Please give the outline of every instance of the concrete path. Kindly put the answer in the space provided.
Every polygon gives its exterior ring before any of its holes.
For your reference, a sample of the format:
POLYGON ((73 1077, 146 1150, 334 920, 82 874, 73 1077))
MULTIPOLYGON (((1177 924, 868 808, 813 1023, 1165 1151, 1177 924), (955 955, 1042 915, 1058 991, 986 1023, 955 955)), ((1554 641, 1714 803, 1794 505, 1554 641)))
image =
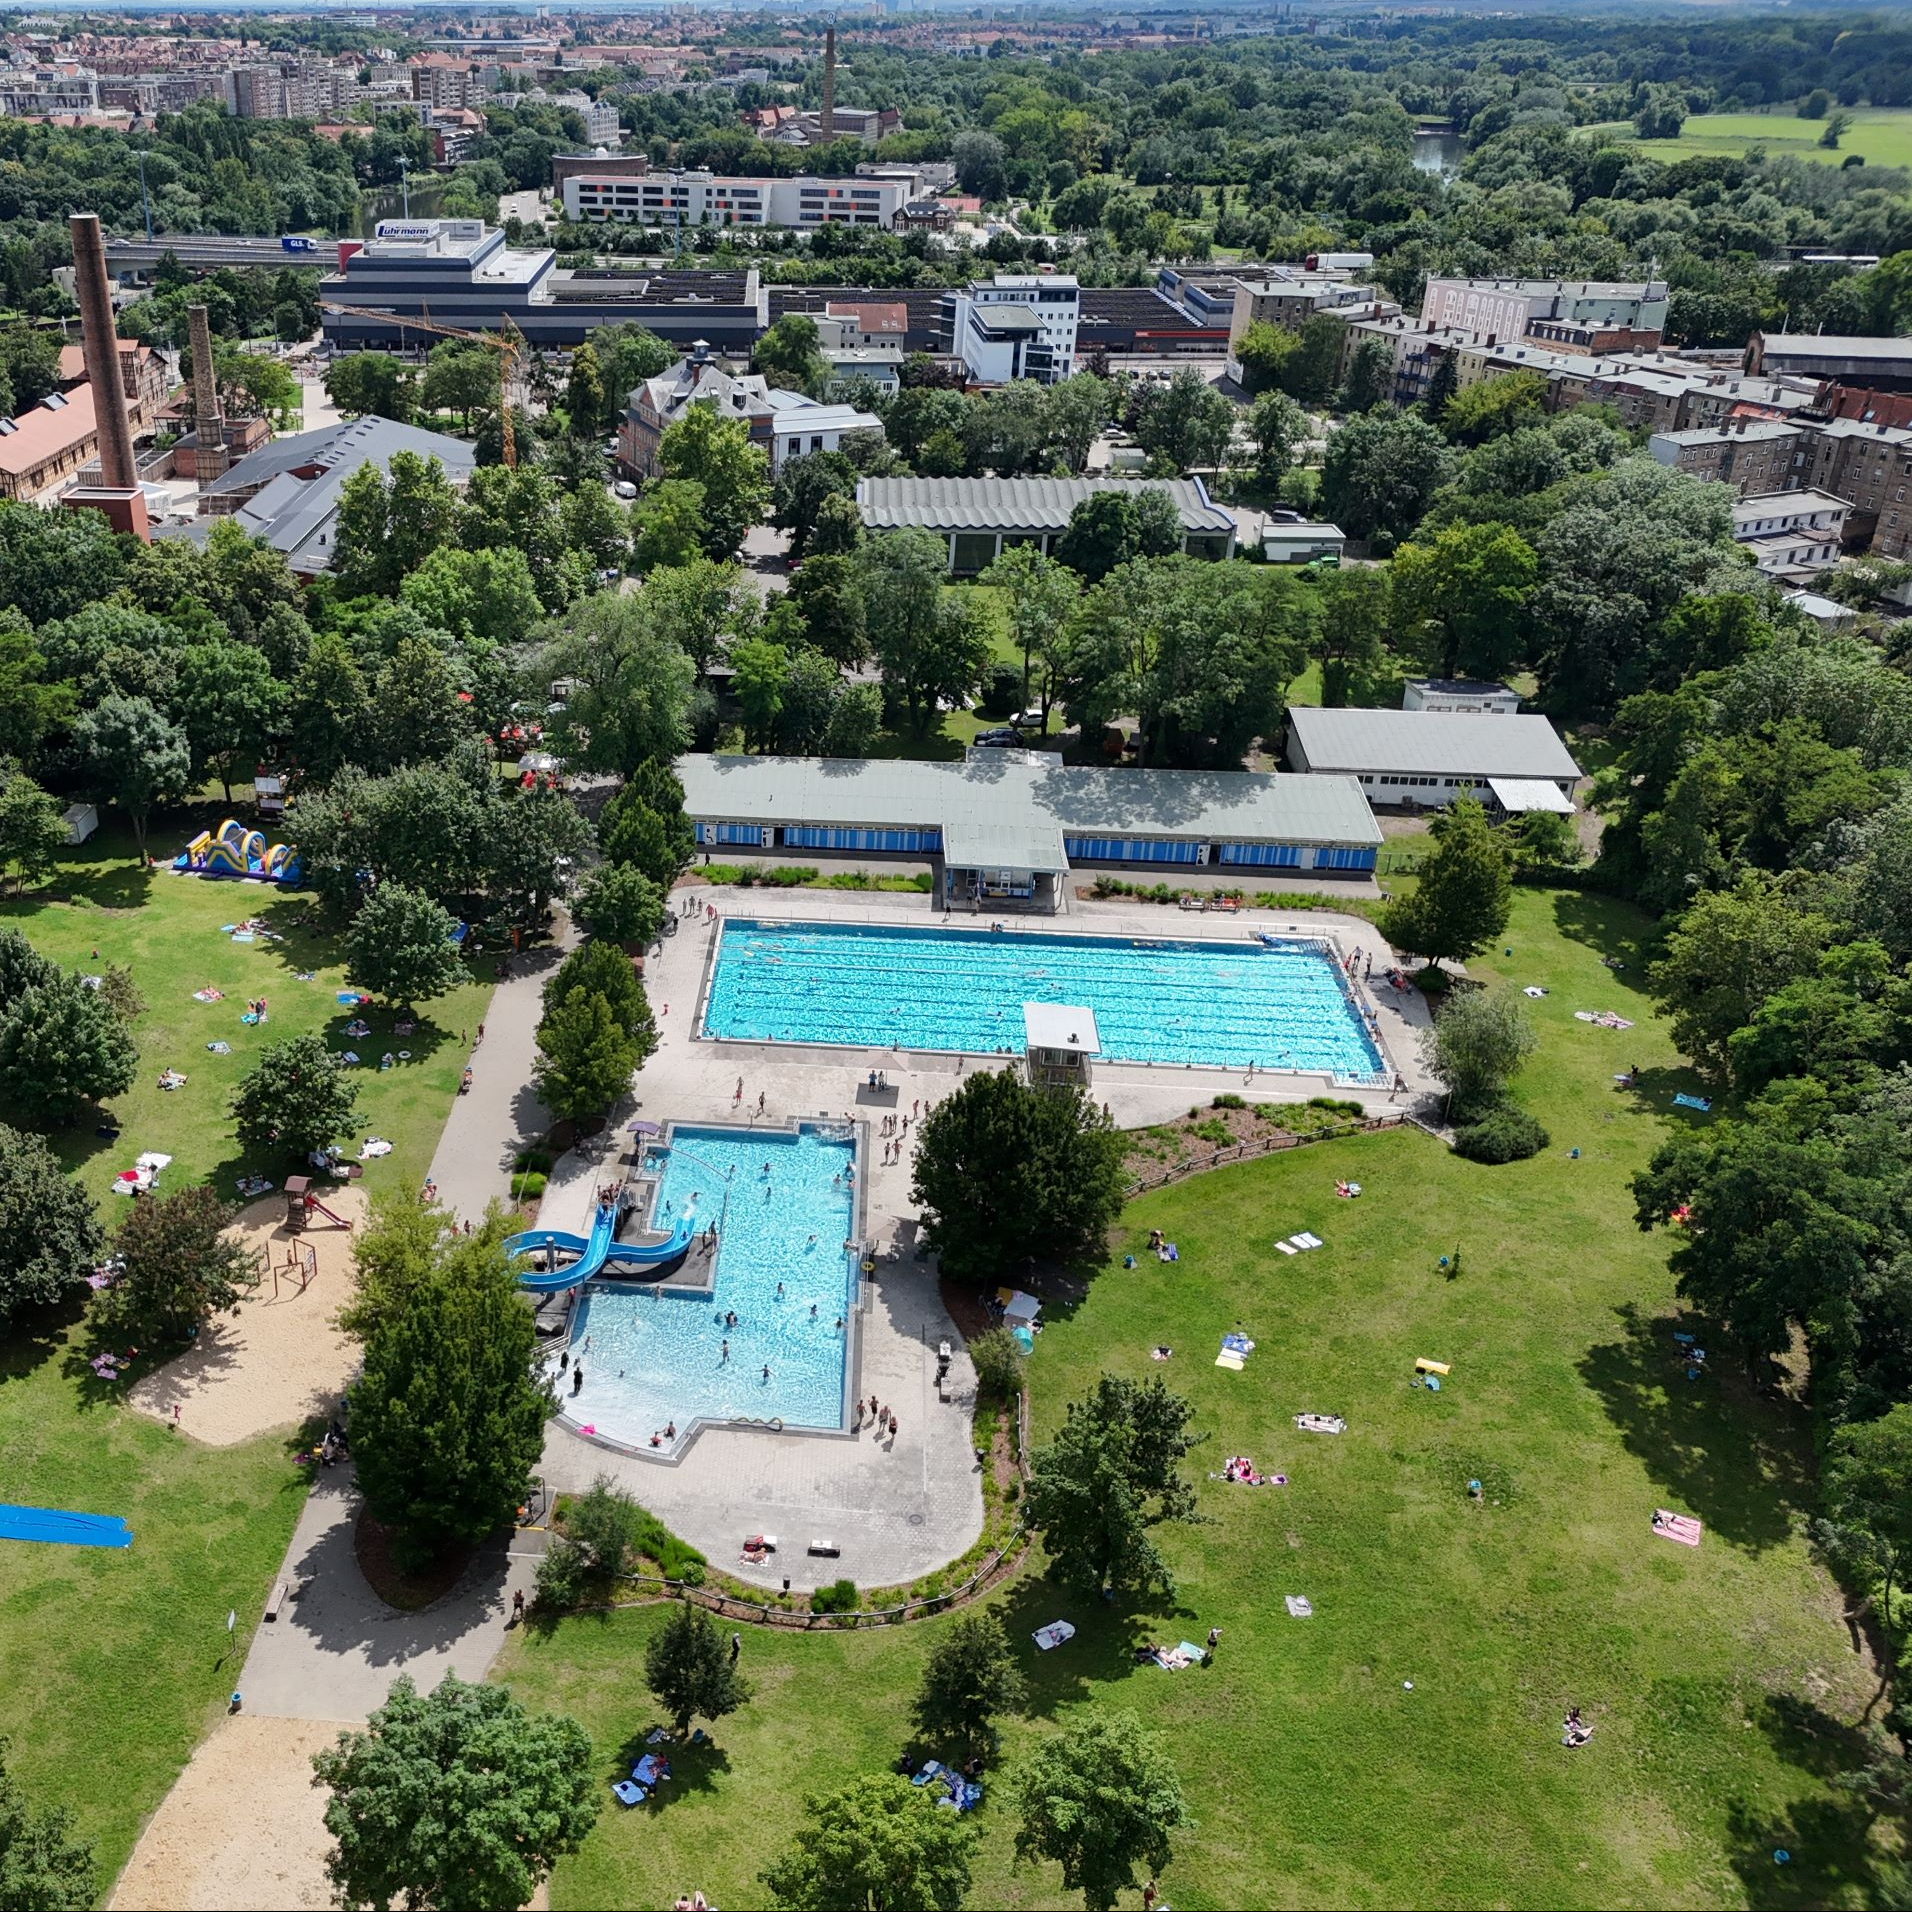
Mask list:
POLYGON ((515 957, 512 976, 496 986, 482 1018, 484 1041, 472 1052, 473 1086, 469 1094, 455 1097, 430 1169, 441 1202, 457 1219, 479 1220, 490 1200, 508 1201, 511 1164, 518 1151, 546 1133, 552 1122, 531 1088, 544 984, 578 939, 565 918, 555 945, 515 957))
POLYGON ((396 1676, 408 1672, 421 1690, 430 1690, 450 1671, 473 1682, 482 1678, 505 1640, 513 1592, 530 1593, 543 1534, 525 1533, 486 1545, 453 1590, 425 1609, 410 1613, 393 1610, 374 1594, 357 1565, 352 1534, 361 1504, 349 1464, 321 1473, 300 1515, 279 1577, 304 1590, 282 1604, 277 1621, 260 1621, 237 1686, 247 1715, 361 1722, 384 1701, 396 1676))

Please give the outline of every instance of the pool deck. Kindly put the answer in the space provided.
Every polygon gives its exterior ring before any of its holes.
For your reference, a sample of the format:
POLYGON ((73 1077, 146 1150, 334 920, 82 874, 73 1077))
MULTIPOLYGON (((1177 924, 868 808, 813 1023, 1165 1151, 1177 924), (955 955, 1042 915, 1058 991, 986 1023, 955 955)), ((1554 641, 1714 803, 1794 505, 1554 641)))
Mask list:
MULTIPOLYGON (((873 1135, 862 1162, 865 1237, 901 1251, 866 1288, 854 1389, 894 1407, 905 1431, 891 1439, 707 1427, 672 1460, 622 1453, 551 1422, 542 1472, 559 1491, 578 1491, 606 1473, 715 1564, 749 1583, 809 1589, 847 1575, 864 1588, 899 1584, 963 1554, 982 1528, 981 1476, 970 1441, 975 1379, 929 1264, 915 1263, 909 1159, 884 1167, 876 1131, 883 1116, 947 1094, 969 1069, 1001 1062, 939 1054, 694 1039, 693 1032, 712 945, 724 917, 929 927, 945 922, 919 894, 742 890, 686 884, 672 898, 715 907, 718 923, 685 920, 645 967, 661 1041, 614 1120, 610 1143, 621 1152, 634 1140, 623 1129, 635 1114, 660 1123, 774 1125, 819 1118, 867 1122, 873 1135), (769 1572, 741 1563, 739 1542, 758 1532, 776 1533, 783 1547, 769 1572), (948 1402, 935 1398, 936 1348, 946 1338, 956 1351, 948 1402), (840 1558, 811 1558, 804 1550, 813 1537, 836 1542, 840 1558), (887 1072, 887 1090, 868 1090, 871 1068, 887 1072)), ((1405 1093, 1336 1089, 1326 1077, 1160 1064, 1096 1064, 1092 1087, 1121 1126, 1150 1126, 1224 1091, 1275 1104, 1332 1092, 1381 1112, 1419 1105, 1436 1092, 1420 1063, 1418 1032, 1428 1021, 1423 997, 1381 988, 1371 991, 1389 1064, 1406 1079, 1405 1093)), ((1071 933, 1242 941, 1256 929, 1324 934, 1371 954, 1378 970, 1393 960, 1379 932, 1363 919, 1330 912, 1245 911, 1225 918, 1127 902, 1072 902, 1061 916, 1009 920, 1005 934, 1071 933)), ((610 1158, 572 1153, 555 1165, 540 1214, 541 1226, 580 1228, 610 1158)), ((589 1379, 578 1411, 588 1419, 589 1379)))

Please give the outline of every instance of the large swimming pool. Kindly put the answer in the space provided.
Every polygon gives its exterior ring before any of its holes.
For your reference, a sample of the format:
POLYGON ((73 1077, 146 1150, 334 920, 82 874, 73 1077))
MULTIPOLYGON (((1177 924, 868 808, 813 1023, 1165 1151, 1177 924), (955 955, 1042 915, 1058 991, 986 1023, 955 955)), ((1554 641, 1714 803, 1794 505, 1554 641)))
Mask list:
POLYGON ((702 1027, 709 1037, 991 1054, 1024 1051, 1023 1004, 1034 1001, 1089 1006, 1095 1014, 1103 1057, 1117 1060, 1296 1070, 1357 1082, 1376 1078, 1386 1066, 1331 957, 1312 944, 1097 937, 920 928, 766 924, 732 918, 721 929, 702 1027))
POLYGON ((654 1286, 593 1279, 584 1289, 570 1347, 587 1372, 580 1396, 561 1384, 560 1401, 570 1417, 617 1441, 648 1452, 650 1435, 675 1421, 680 1446, 693 1421, 750 1418, 819 1429, 843 1426, 846 1353, 856 1274, 844 1245, 853 1231, 853 1144, 829 1131, 803 1127, 796 1134, 678 1126, 654 1156, 663 1173, 653 1218, 661 1222, 695 1196, 698 1215, 716 1221, 719 1231, 713 1294, 693 1297, 654 1286))

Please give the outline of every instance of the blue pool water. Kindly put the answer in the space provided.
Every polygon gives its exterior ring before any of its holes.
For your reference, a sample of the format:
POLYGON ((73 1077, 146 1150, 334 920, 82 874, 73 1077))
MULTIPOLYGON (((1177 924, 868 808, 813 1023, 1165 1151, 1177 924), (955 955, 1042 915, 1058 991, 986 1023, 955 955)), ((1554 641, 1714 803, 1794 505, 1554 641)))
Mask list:
POLYGON ((857 1277, 843 1246, 853 1228, 852 1145, 806 1128, 794 1135, 680 1126, 673 1130, 654 1215, 677 1214, 695 1194, 698 1215, 720 1225, 714 1294, 695 1298, 641 1286, 593 1280, 584 1289, 570 1345, 587 1370, 581 1396, 560 1390, 567 1414, 630 1446, 647 1449, 650 1435, 675 1420, 681 1441, 693 1419, 779 1418, 789 1426, 841 1427, 847 1337, 834 1324, 849 1317, 857 1277), (722 1325, 727 1310, 739 1315, 736 1329, 722 1325))
POLYGON ((1309 946, 1270 947, 1251 941, 1175 941, 890 927, 774 926, 734 918, 723 925, 704 1015, 704 1032, 713 1037, 988 1053, 1024 1051, 1023 1003, 1033 1001, 1089 1006, 1095 1014, 1102 1056, 1116 1060, 1290 1069, 1361 1080, 1383 1070, 1380 1056, 1331 959, 1309 946))

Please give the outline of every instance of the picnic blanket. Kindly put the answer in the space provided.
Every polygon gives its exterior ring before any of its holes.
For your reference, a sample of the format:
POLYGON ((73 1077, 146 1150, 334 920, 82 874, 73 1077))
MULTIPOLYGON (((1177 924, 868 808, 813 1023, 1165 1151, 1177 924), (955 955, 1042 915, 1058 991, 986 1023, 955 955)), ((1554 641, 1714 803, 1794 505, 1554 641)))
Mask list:
POLYGON ((1283 1597, 1286 1609, 1292 1617, 1310 1617, 1314 1611, 1308 1597, 1302 1596, 1288 1595, 1283 1597))
POLYGON ((255 1198, 271 1191, 274 1186, 273 1182, 263 1177, 255 1175, 242 1175, 235 1180, 238 1191, 244 1197, 255 1198))
POLYGON ((1653 1530, 1657 1535, 1690 1547, 1697 1547, 1702 1543, 1703 1523, 1695 1517, 1678 1515, 1664 1509, 1657 1509, 1653 1516, 1653 1530))
POLYGON ((912 1787, 921 1787, 927 1785, 939 1775, 944 1769, 939 1761, 930 1758, 911 1778, 912 1787))
POLYGON ((1711 1099, 1677 1092, 1673 1097, 1673 1106, 1690 1108, 1702 1112, 1711 1112, 1711 1099))
POLYGON ((1345 1431, 1346 1425, 1345 1419, 1337 1415, 1325 1415, 1313 1413, 1302 1413, 1293 1417, 1295 1426, 1300 1430, 1325 1434, 1337 1435, 1345 1431))
POLYGON ((361 1159, 373 1159, 391 1154, 393 1146, 389 1141, 374 1136, 366 1139, 360 1151, 361 1159))
POLYGON ((1625 1030, 1634 1027, 1634 1022, 1609 1010, 1597 1012, 1578 1010, 1573 1012, 1574 1019, 1605 1028, 1616 1030, 1625 1030))
POLYGON ((1244 1355, 1251 1353, 1256 1345, 1253 1340, 1238 1332, 1223 1335, 1221 1345, 1224 1349, 1244 1355))
POLYGON ((224 992, 209 986, 191 993, 194 1000, 204 1003, 210 1003, 224 1000, 224 992))
POLYGON ((1048 1651, 1072 1638, 1076 1631, 1073 1625, 1065 1620, 1058 1620, 1037 1630, 1032 1636, 1039 1649, 1048 1651))
POLYGON ((1243 1356, 1229 1349, 1225 1349, 1216 1357, 1215 1366, 1239 1372, 1245 1368, 1245 1360, 1243 1356))
POLYGON ((654 1786, 670 1776, 668 1763, 661 1755, 646 1753, 637 1761, 632 1770, 632 1778, 641 1785, 654 1786))

